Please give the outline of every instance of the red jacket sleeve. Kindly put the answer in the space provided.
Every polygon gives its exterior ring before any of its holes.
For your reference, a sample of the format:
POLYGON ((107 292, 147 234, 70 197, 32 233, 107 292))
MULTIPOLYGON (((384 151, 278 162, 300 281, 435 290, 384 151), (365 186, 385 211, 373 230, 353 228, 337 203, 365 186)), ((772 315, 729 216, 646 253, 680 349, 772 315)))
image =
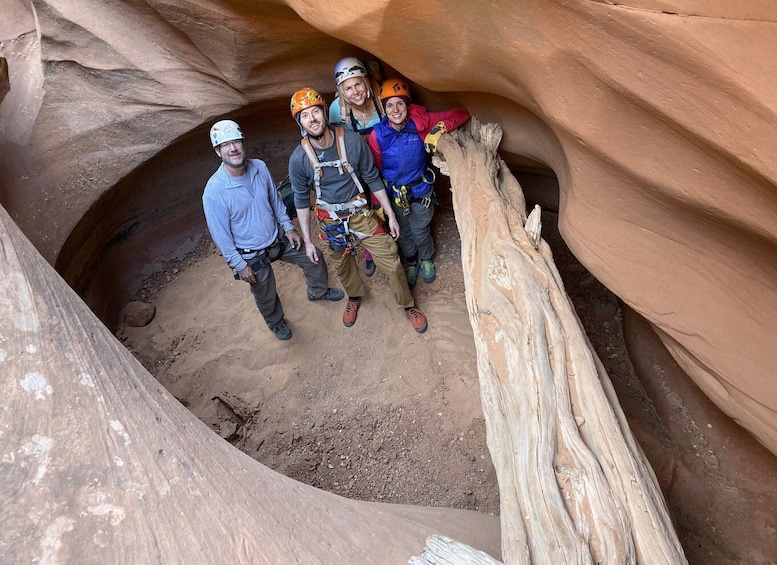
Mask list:
POLYGON ((437 112, 430 112, 424 107, 419 105, 411 104, 409 111, 409 117, 413 119, 415 123, 421 138, 425 138, 434 125, 440 121, 444 123, 447 131, 451 131, 458 128, 469 120, 470 115, 466 109, 458 108, 437 112))
POLYGON ((370 134, 368 141, 369 147, 374 157, 375 165, 378 171, 382 172, 382 152, 380 147, 377 141, 376 133, 374 129, 370 134))

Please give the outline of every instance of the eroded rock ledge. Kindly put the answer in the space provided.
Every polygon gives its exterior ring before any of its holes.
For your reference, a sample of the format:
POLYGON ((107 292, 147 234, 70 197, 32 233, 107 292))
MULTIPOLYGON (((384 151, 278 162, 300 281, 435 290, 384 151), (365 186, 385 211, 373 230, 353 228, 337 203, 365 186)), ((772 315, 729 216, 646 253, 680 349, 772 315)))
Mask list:
POLYGON ((8 63, 10 88, 0 106, 0 201, 41 253, 100 312, 109 312, 104 288, 121 289, 128 274, 105 269, 127 240, 141 240, 169 218, 166 244, 173 249, 189 238, 204 171, 180 156, 206 153, 208 147, 196 148, 210 122, 223 115, 252 116, 268 142, 293 143, 297 132, 283 113, 288 94, 306 84, 331 93, 331 63, 357 47, 379 58, 414 82, 421 102, 464 105, 485 121, 499 122, 504 127, 503 156, 548 165, 559 179, 560 226, 566 241, 588 270, 649 321, 682 367, 715 403, 775 454, 777 450, 777 388, 774 384, 773 320, 777 311, 777 202, 774 198, 777 163, 772 150, 777 144, 775 77, 770 57, 777 49, 775 9, 756 1, 716 7, 704 2, 643 1, 629 6, 598 2, 505 2, 488 5, 426 2, 410 16, 391 2, 340 3, 144 2, 105 3, 8 0, 0 27, 0 54, 8 63), (163 175, 166 189, 148 180, 163 175))

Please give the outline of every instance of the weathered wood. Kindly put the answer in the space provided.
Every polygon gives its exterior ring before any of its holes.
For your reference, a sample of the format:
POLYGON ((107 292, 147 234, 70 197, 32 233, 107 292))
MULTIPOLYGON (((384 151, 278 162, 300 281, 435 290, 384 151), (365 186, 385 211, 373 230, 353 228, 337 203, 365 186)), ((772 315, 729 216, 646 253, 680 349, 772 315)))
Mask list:
POLYGON ((482 401, 487 424, 488 442, 500 485, 503 557, 506 563, 546 563, 550 564, 613 563, 673 564, 686 562, 653 472, 630 431, 603 366, 594 353, 567 295, 547 244, 539 238, 539 208, 527 220, 521 187, 495 152, 502 134, 497 124, 481 125, 473 118, 470 131, 444 137, 438 145, 446 163, 439 163, 450 174, 455 212, 462 242, 462 257, 469 313, 477 348, 482 401))
POLYGON ((175 400, 125 349, 43 259, 0 207, 0 486, 0 563, 61 563, 272 564, 286 563, 323 564, 404 563, 423 549, 426 537, 439 532, 499 557, 499 519, 470 511, 358 502, 297 483, 260 464, 221 439, 175 400))
POLYGON ((444 536, 435 535, 429 537, 423 553, 419 556, 415 556, 409 560, 408 565, 501 565, 488 555, 469 546, 462 544, 444 536))

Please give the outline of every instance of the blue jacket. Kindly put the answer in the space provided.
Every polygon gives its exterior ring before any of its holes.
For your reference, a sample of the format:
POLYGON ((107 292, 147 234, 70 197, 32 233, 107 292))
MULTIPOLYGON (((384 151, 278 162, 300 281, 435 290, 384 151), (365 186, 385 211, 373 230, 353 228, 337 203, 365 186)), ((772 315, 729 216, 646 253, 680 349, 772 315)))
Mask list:
POLYGON ((406 186, 410 187, 413 198, 417 199, 432 191, 432 185, 426 182, 417 182, 422 178, 428 167, 428 156, 424 147, 424 142, 411 116, 400 132, 396 130, 388 123, 388 118, 384 117, 374 129, 375 140, 380 148, 382 163, 381 175, 388 185, 397 187, 406 186))

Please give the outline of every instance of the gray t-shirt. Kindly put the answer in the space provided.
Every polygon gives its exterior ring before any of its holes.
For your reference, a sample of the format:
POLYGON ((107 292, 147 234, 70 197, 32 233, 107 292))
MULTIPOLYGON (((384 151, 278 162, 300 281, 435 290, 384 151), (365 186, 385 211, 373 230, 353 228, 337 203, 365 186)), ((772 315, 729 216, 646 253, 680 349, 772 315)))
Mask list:
MULTIPOLYGON (((373 156, 368 146, 362 139, 360 135, 349 130, 345 130, 345 142, 347 158, 358 176, 366 186, 364 188, 374 193, 386 189, 375 166, 373 156)), ((295 207, 299 209, 310 208, 310 191, 314 189, 314 170, 301 144, 292 153, 289 163, 289 176, 294 194, 295 207)), ((358 189, 349 173, 344 170, 342 174, 334 167, 323 167, 320 183, 322 200, 330 204, 338 204, 348 202, 358 193, 358 189)), ((331 146, 323 150, 313 148, 320 162, 335 161, 339 159, 335 141, 331 146)))

